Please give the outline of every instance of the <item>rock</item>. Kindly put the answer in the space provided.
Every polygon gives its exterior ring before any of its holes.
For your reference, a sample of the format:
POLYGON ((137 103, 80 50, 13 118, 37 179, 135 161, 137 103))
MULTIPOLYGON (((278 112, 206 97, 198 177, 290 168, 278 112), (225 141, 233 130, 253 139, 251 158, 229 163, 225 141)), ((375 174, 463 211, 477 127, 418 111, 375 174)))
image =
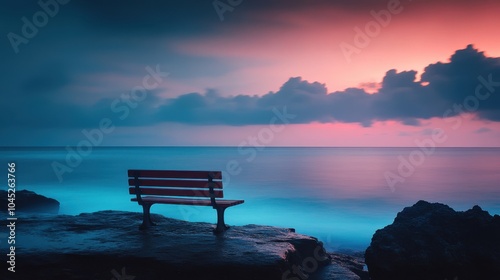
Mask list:
POLYGON ((398 213, 392 225, 376 231, 368 248, 365 253, 365 258, 371 279, 375 280, 408 279, 451 279, 465 280, 470 279, 497 279, 500 274, 500 217, 496 214, 493 218, 489 213, 476 206, 466 212, 457 212, 444 204, 419 201, 413 206, 404 208, 402 212, 398 213))
POLYGON ((351 253, 350 255, 339 253, 329 253, 332 259, 331 264, 322 268, 317 274, 313 275, 307 280, 323 280, 327 279, 350 280, 369 280, 368 272, 364 270, 364 258, 363 253, 351 253))
MULTIPOLYGON (((57 200, 43 196, 31 191, 25 190, 19 190, 15 192, 15 212, 26 213, 42 213, 57 214, 59 211, 60 204, 57 200)), ((2 211, 7 211, 8 200, 7 191, 1 190, 0 193, 0 202, 2 206, 2 211)))
MULTIPOLYGON (((325 253, 322 244, 315 238, 295 233, 288 229, 256 225, 234 226, 221 235, 213 235, 213 224, 180 221, 153 214, 153 218, 158 225, 144 231, 137 229, 142 221, 142 213, 115 211, 102 211, 74 216, 63 215, 51 216, 44 215, 21 217, 16 222, 16 245, 20 249, 16 254, 16 275, 4 269, 0 272, 0 279, 133 279, 137 280, 146 279, 243 279, 301 279, 299 275, 313 276, 324 266, 331 262, 331 257, 325 253)), ((7 252, 7 244, 1 243, 0 252, 7 252)))

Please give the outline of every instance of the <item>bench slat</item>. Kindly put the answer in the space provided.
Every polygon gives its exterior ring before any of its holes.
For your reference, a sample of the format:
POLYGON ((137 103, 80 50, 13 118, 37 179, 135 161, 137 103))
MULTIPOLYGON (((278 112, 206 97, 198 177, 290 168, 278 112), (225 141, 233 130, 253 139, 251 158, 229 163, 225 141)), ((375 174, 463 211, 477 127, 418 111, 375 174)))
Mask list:
POLYGON ((179 178, 202 179, 208 179, 210 175, 214 179, 222 179, 222 171, 185 171, 163 170, 128 170, 128 176, 133 177, 138 176, 136 177, 159 178, 179 178))
MULTIPOLYGON (((154 197, 146 196, 142 198, 145 202, 152 203, 178 204, 185 205, 211 206, 211 201, 208 199, 192 199, 178 198, 158 197, 154 197)), ((221 199, 217 200, 217 205, 227 206, 227 207, 236 205, 244 203, 244 200, 222 200, 221 199)), ((135 197, 130 200, 136 202, 137 200, 135 197)))
MULTIPOLYGON (((150 179, 138 179, 139 186, 153 186, 172 187, 195 188, 209 188, 208 181, 206 180, 201 181, 197 180, 172 180, 150 179)), ((222 181, 213 181, 213 189, 222 189, 222 181)), ((137 180, 133 179, 128 179, 129 186, 135 186, 137 180)))
MULTIPOLYGON (((176 189, 154 188, 147 188, 141 187, 140 189, 141 195, 154 195, 177 196, 181 196, 204 197, 210 197, 211 195, 209 191, 207 190, 182 189, 176 189)), ((214 190, 214 197, 219 198, 223 198, 223 192, 220 190, 214 190)), ((129 187, 129 194, 135 195, 136 191, 135 187, 129 187)))

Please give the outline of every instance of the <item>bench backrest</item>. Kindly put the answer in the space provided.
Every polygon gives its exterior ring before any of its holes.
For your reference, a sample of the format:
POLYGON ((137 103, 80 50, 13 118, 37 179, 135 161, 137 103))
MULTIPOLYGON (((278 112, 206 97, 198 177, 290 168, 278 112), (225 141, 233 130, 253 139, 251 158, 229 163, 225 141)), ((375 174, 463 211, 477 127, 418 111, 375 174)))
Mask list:
POLYGON ((210 197, 213 203, 215 203, 215 198, 223 198, 222 172, 218 171, 186 171, 164 170, 128 170, 128 175, 129 193, 137 196, 138 203, 142 203, 141 195, 170 196, 199 197, 210 197))

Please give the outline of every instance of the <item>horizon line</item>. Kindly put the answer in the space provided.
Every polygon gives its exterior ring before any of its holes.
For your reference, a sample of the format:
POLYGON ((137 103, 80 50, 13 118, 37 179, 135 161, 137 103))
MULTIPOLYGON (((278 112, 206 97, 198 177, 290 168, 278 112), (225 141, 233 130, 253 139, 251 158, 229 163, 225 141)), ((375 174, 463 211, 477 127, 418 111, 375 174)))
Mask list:
MULTIPOLYGON (((92 148, 240 148, 236 145, 105 145, 99 146, 92 146, 92 148)), ((291 145, 289 146, 244 146, 247 148, 263 148, 261 149, 270 148, 420 148, 417 146, 301 146, 299 145, 295 146, 291 145)), ((64 148, 68 147, 73 148, 79 147, 74 145, 38 145, 4 146, 0 145, 0 149, 32 148, 64 148)), ((436 146, 435 149, 452 148, 500 148, 500 146, 452 146, 440 147, 436 146)))

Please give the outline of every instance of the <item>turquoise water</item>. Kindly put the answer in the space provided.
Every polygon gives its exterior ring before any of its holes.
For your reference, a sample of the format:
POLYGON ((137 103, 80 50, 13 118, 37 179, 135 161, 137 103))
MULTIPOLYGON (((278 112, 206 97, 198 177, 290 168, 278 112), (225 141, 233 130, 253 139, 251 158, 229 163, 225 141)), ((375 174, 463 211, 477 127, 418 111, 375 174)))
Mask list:
MULTIPOLYGON (((246 203, 227 209, 226 222, 231 225, 258 224, 295 228, 297 232, 315 236, 322 240, 330 250, 363 250, 369 244, 371 237, 376 230, 390 224, 399 211, 421 199, 429 201, 446 203, 457 210, 465 210, 477 204, 492 214, 500 214, 500 148, 441 148, 428 155, 421 152, 415 157, 416 148, 266 148, 259 150, 247 147, 243 150, 233 147, 102 147, 80 152, 83 156, 76 157, 65 148, 0 148, 0 163, 7 175, 7 162, 15 162, 17 166, 16 176, 18 189, 29 189, 61 201, 61 214, 71 214, 107 210, 141 211, 140 207, 129 200, 127 181, 127 169, 223 170, 225 198, 244 199, 246 203), (390 187, 386 178, 386 174, 392 174, 403 180, 390 187), (408 166, 398 169, 402 161, 407 161, 408 166)), ((192 221, 215 222, 215 211, 207 207, 164 205, 154 205, 152 211, 169 217, 192 221)))

